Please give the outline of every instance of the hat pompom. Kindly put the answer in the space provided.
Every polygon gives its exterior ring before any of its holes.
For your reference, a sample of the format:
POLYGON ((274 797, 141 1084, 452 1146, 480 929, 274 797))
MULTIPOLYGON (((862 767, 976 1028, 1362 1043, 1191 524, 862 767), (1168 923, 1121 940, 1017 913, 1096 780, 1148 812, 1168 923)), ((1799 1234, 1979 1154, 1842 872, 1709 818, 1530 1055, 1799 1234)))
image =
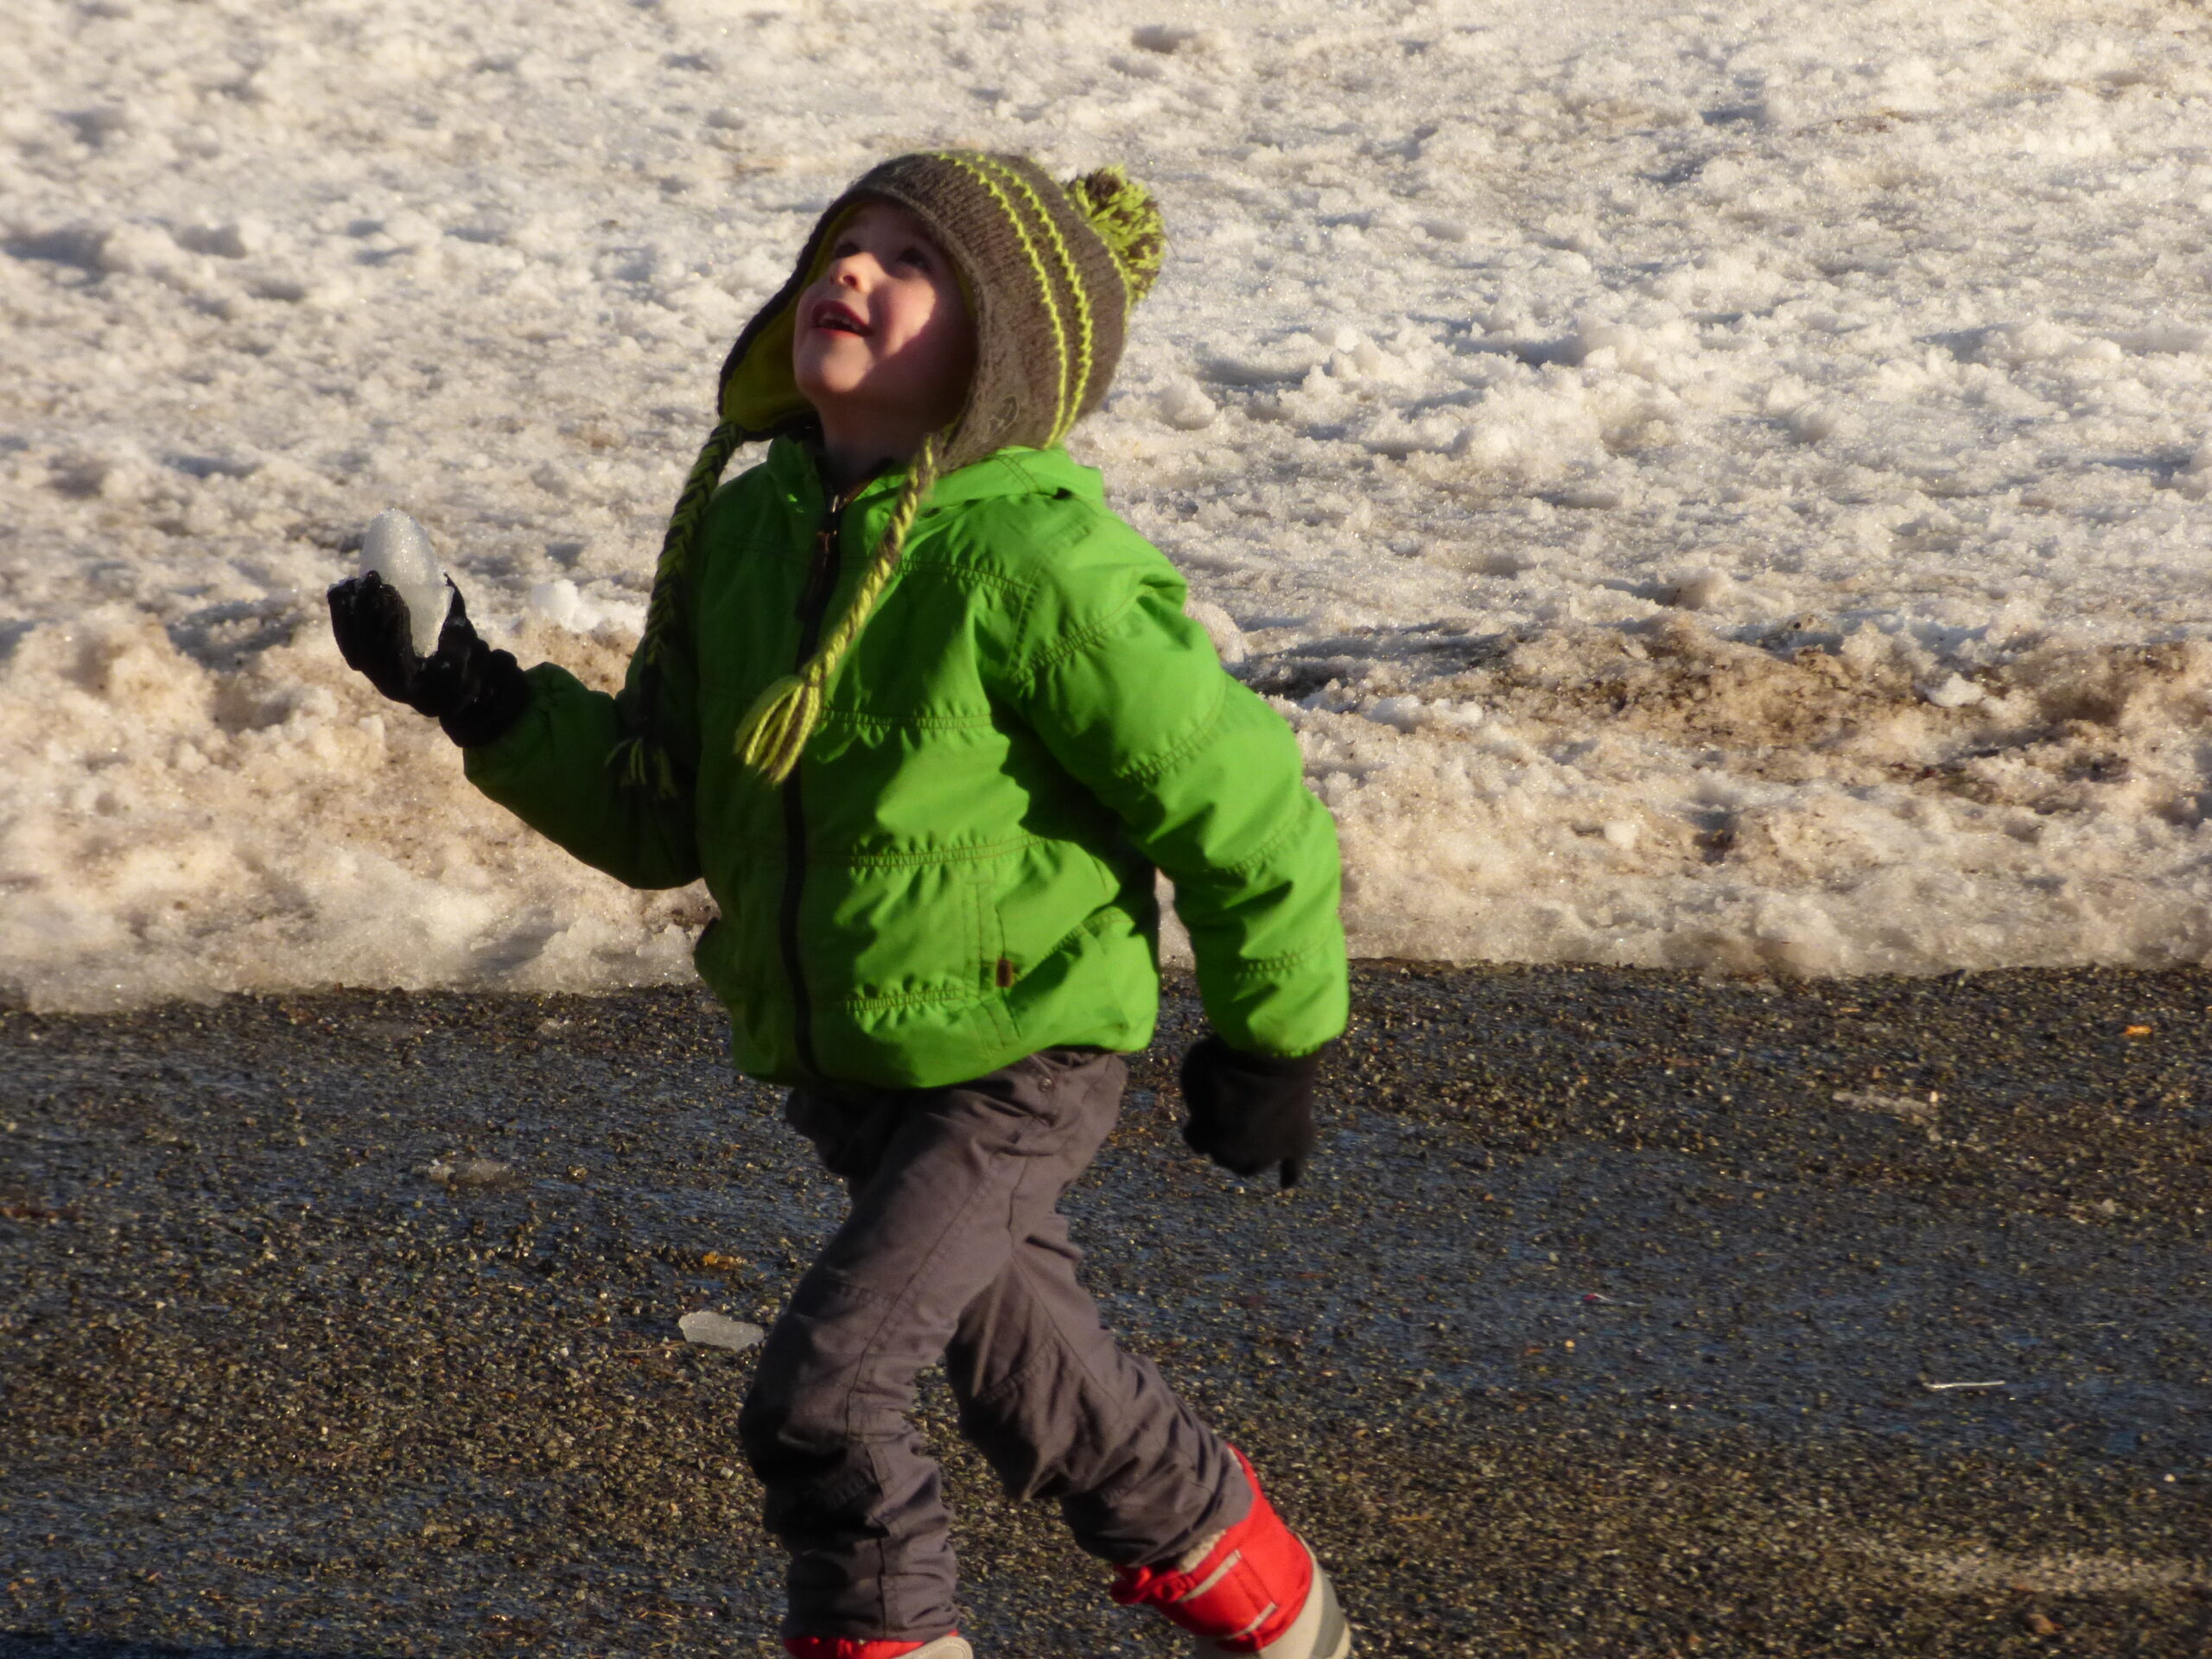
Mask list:
POLYGON ((1064 188, 1112 253, 1133 302, 1143 298, 1157 279, 1166 245, 1164 220, 1153 194, 1117 166, 1105 168, 1065 182, 1064 188))

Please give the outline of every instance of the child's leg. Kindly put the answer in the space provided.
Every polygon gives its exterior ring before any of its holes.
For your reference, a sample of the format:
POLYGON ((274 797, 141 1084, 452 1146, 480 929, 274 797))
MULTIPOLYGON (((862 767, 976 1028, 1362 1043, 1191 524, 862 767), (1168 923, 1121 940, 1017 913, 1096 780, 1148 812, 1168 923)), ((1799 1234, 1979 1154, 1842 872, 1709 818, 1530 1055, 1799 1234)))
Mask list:
POLYGON ((945 1358, 964 1436, 986 1454, 1011 1496, 1057 1500, 1079 1547, 1117 1567, 1173 1559, 1240 1520, 1251 1505, 1251 1491, 1231 1450, 1170 1389, 1153 1364, 1117 1345, 1076 1274, 1080 1257, 1061 1216, 1046 1215, 1014 1250, 1005 1273, 964 1312, 945 1358))
POLYGON ((921 1454, 907 1416, 915 1375, 968 1330, 962 1377, 980 1379, 963 1410, 999 1396, 1018 1408, 987 1429, 1002 1471, 1019 1459, 1013 1425, 1035 1422, 1049 1451, 1035 1459, 1035 1474, 1103 1548, 1128 1559, 1171 1546, 1128 1535, 1141 1524, 1197 1535, 1227 1523, 1246 1489, 1224 1449, 1144 1366, 1116 1351, 1073 1280, 1072 1253, 1048 1222, 1061 1193, 1088 1163, 1113 1122, 1125 1068, 1113 1057, 1049 1052, 969 1084, 935 1090, 861 1096, 834 1103, 842 1123, 807 1124, 831 1166, 855 1187, 854 1206, 768 1337, 739 1428, 749 1458, 767 1490, 766 1522, 792 1553, 786 1635, 926 1640, 952 1629, 954 1567, 935 1465, 921 1454), (1033 1351, 1070 1379, 1068 1433, 1052 1427, 1024 1388, 997 1389, 1010 1357, 1033 1351))
POLYGON ((1081 1547, 1122 1568, 1112 1592, 1116 1601, 1151 1605, 1199 1639, 1194 1653, 1270 1659, 1345 1659, 1351 1638, 1331 1585, 1310 1551, 1262 1497, 1249 1465, 1175 1396, 1153 1366, 1116 1345, 1076 1275, 1080 1255, 1055 1212, 1017 1244, 1005 1273, 964 1312, 945 1359, 964 1434, 988 1457, 1012 1495, 1057 1498, 1081 1547))

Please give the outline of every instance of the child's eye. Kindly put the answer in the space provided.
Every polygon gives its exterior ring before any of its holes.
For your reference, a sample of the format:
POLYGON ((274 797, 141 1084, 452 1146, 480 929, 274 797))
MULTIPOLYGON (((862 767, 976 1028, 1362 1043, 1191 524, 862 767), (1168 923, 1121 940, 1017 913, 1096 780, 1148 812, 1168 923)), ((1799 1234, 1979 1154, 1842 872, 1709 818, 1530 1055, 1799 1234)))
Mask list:
POLYGON ((896 257, 897 263, 911 264, 925 269, 929 268, 931 263, 928 251, 918 245, 909 245, 899 252, 896 257))

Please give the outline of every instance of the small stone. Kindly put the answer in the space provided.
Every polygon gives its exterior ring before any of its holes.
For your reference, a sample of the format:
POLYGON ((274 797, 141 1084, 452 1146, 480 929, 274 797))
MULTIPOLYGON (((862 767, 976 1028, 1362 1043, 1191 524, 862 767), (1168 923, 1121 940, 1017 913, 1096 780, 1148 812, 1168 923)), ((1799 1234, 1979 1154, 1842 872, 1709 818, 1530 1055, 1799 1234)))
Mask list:
POLYGON ((1924 1101, 1914 1096, 1870 1091, 1835 1091, 1831 1096, 1836 1103, 1891 1116, 1921 1125, 1933 1125, 1940 1107, 1940 1096, 1931 1091, 1924 1101))
POLYGON ((760 1344, 765 1334, 761 1327, 748 1322, 734 1319, 715 1312, 702 1310, 686 1313, 678 1319, 678 1327, 685 1342, 695 1344, 712 1346, 741 1352, 760 1344))
POLYGON ((471 1157, 433 1161, 423 1172, 427 1179, 438 1185, 454 1187, 482 1186, 493 1185, 506 1179, 513 1173, 511 1165, 495 1159, 471 1157))

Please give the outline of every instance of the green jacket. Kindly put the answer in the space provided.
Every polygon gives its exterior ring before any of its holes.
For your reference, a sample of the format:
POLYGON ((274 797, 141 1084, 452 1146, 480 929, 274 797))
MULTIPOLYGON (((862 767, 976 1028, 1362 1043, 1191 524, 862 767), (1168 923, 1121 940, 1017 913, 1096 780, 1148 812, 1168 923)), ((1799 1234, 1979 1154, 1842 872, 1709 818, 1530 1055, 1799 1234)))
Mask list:
MULTIPOLYGON (((733 734, 764 685, 794 670, 866 563, 899 482, 879 478, 840 508, 827 500, 809 451, 787 438, 716 493, 679 592, 679 623, 661 658, 661 729, 683 784, 673 798, 620 786, 607 760, 630 728, 622 702, 549 664, 531 670, 529 711, 506 735, 466 753, 467 776, 483 791, 585 861, 638 888, 669 888, 703 877, 720 912, 694 949, 698 971, 730 1010, 738 1069, 782 1084, 825 1077, 883 1087, 929 1087, 970 1079, 1052 1045, 1138 1050, 1149 1041, 1158 1003, 1155 865, 1173 880, 1209 1018, 1232 1046, 1287 1056, 1312 1052, 1342 1030, 1348 1000, 1334 825, 1303 783, 1301 756, 1287 723, 1223 670, 1204 632, 1184 615, 1185 582, 1165 559, 1104 506, 1098 476, 1058 450, 1007 449, 941 479, 911 531, 893 582, 829 688, 824 715, 798 769, 780 789, 734 759, 733 734)), ((637 661, 622 697, 639 695, 637 661)))

